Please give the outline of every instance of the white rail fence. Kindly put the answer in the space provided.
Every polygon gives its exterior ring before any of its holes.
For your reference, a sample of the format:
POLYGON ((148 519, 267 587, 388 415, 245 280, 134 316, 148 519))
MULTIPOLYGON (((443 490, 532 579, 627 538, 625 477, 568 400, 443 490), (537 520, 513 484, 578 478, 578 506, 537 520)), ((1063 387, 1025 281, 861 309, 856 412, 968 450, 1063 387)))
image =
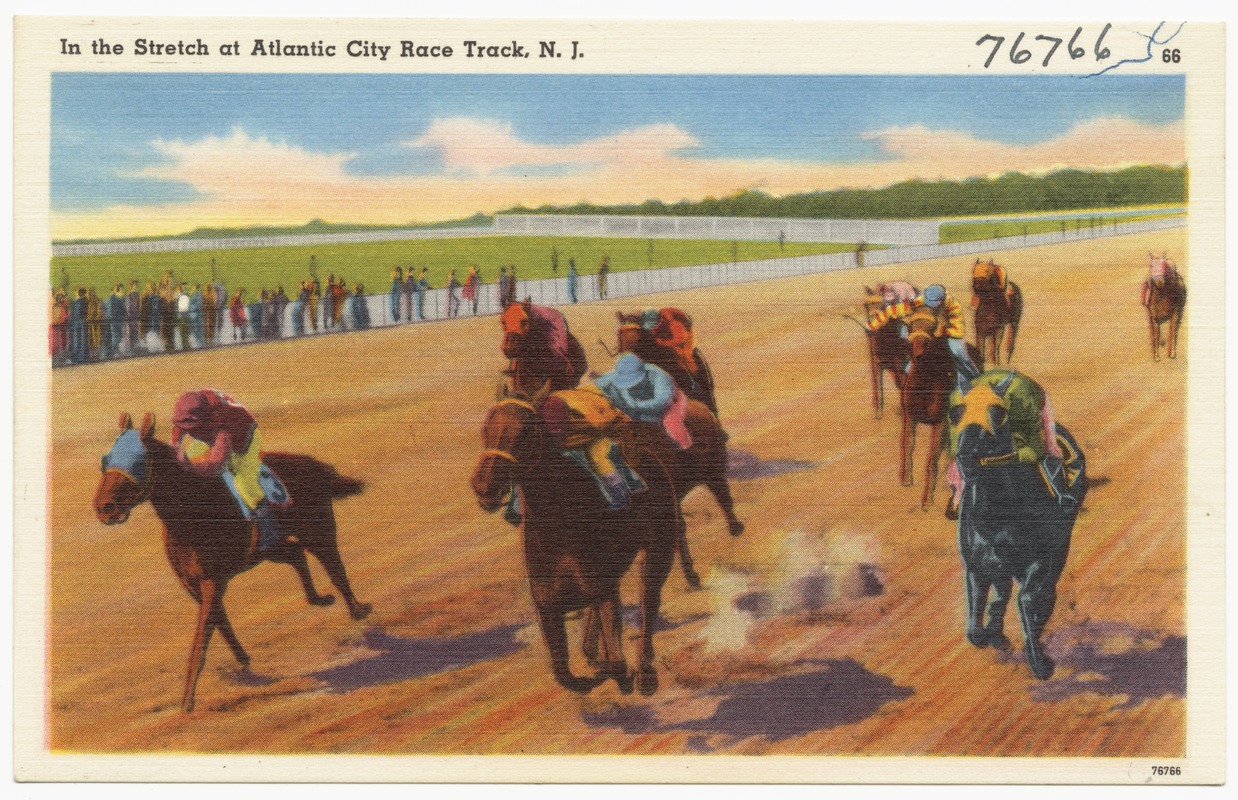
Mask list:
MULTIPOLYGON (((553 306, 722 285, 730 285, 858 268, 854 252, 610 273, 604 288, 593 274, 577 276, 573 286, 567 277, 517 282, 516 296, 522 300, 528 296, 535 304, 553 306)), ((249 321, 242 327, 234 327, 226 310, 212 339, 217 347, 399 325, 415 326, 425 323, 448 323, 454 318, 493 315, 502 311, 496 283, 479 285, 476 303, 463 299, 459 288, 449 297, 446 289, 433 289, 407 296, 402 292, 363 296, 365 322, 357 319, 353 297, 344 302, 339 322, 326 320, 330 304, 320 301, 312 323, 307 304, 291 301, 282 311, 278 326, 268 324, 265 337, 261 326, 249 321), (293 317, 302 314, 302 325, 295 326, 293 317)), ((988 253, 997 250, 1031 247, 1186 227, 1185 216, 995 239, 944 244, 916 245, 864 251, 864 267, 988 253)), ((157 355, 168 351, 156 330, 135 344, 123 340, 115 354, 96 360, 157 355)), ((203 332, 191 320, 176 326, 173 338, 175 351, 203 348, 203 332), (187 331, 189 342, 181 341, 187 331)), ((103 322, 105 341, 112 331, 123 331, 124 322, 103 322)), ((68 366, 70 362, 61 358, 54 366, 68 366)))

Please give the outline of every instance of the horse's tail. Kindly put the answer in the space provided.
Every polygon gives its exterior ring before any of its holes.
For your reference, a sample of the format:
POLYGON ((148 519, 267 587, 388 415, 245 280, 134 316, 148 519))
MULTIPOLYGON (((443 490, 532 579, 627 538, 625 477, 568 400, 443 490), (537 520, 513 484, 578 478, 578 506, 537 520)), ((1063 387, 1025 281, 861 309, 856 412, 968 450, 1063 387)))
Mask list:
POLYGON ((365 485, 363 481, 345 476, 329 467, 331 471, 331 482, 328 488, 329 495, 333 498, 340 498, 358 495, 364 491, 365 485))
POLYGON ((286 484, 295 501, 307 491, 320 498, 336 499, 360 494, 364 489, 364 482, 341 474, 331 465, 306 455, 285 453, 263 453, 263 460, 286 484))

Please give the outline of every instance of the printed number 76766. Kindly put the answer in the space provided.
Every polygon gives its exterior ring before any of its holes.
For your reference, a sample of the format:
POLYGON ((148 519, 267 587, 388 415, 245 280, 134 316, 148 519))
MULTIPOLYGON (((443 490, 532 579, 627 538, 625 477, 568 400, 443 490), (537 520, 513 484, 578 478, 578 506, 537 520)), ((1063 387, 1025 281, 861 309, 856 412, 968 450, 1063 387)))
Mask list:
MULTIPOLYGON (((1026 32, 1020 32, 1013 42, 1010 49, 1010 59, 1012 63, 1021 64, 1031 60, 1033 54, 1030 49, 1020 47, 1026 32)), ((980 46, 989 41, 994 43, 992 51, 983 65, 988 68, 1004 44, 1006 37, 987 34, 977 41, 975 45, 980 46)), ((1112 56, 1108 47, 1102 47, 1102 42, 1112 25, 1107 23, 1095 41, 1093 52, 1097 61, 1102 61, 1112 56)), ((1037 35, 1034 40, 1052 42, 1044 58, 1041 66, 1048 67, 1051 59, 1064 40, 1058 37, 1043 35, 1037 35)), ((1083 27, 1079 26, 1067 44, 1067 51, 1073 61, 1086 55, 1086 50, 1082 47, 1077 47, 1076 43, 1083 31, 1083 27)))
POLYGON ((1151 767, 1153 776, 1179 776, 1182 774, 1181 770, 1181 766, 1171 766, 1155 765, 1151 767))

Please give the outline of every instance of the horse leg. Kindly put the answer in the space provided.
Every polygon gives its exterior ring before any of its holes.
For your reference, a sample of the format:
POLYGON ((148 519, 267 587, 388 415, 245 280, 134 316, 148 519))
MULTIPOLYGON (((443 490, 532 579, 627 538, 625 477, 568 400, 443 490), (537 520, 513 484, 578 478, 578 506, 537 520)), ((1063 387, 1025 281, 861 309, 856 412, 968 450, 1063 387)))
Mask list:
POLYGON ((926 454, 925 477, 925 485, 922 496, 922 511, 927 512, 933 504, 935 489, 938 478, 940 456, 943 451, 944 439, 943 435, 944 423, 939 423, 930 427, 930 436, 926 454))
POLYGON ((1177 355, 1177 341, 1182 317, 1180 312, 1176 312, 1170 319, 1170 330, 1167 338, 1168 340, 1167 352, 1170 359, 1176 359, 1177 355))
POLYGON ((372 610, 372 604, 359 602, 352 590, 347 574, 338 549, 336 526, 332 510, 328 509, 321 536, 312 540, 318 543, 306 547, 319 561, 326 571, 331 581, 344 598, 349 610, 350 616, 355 620, 365 619, 372 610))
POLYGON ((966 633, 966 638, 968 642, 977 647, 984 647, 987 642, 983 626, 983 615, 991 584, 981 579, 978 573, 965 563, 964 567, 965 589, 965 600, 967 608, 966 633))
POLYGON ((680 558, 681 568, 686 581, 691 589, 698 589, 702 586, 700 578, 694 567, 686 536, 686 521, 681 517, 679 521, 679 528, 676 540, 676 549, 680 558))
MULTIPOLYGON (((1004 326, 997 328, 993 334, 992 340, 993 362, 995 367, 1001 365, 1001 354, 1005 331, 1004 326)), ((1009 363, 1009 355, 1006 362, 1009 363)))
POLYGON ((219 629, 220 633, 228 645, 234 656, 243 669, 248 669, 250 662, 250 658, 244 649, 234 631, 222 603, 222 597, 217 595, 211 611, 213 624, 219 629))
POLYGON ((1007 365, 1011 362, 1013 350, 1015 345, 1015 340, 1017 333, 1017 323, 1011 322, 1009 326, 1009 338, 1007 341, 1006 351, 1007 365))
POLYGON ((914 483, 912 474, 916 424, 911 420, 909 409, 903 408, 903 426, 900 441, 900 481, 903 486, 910 486, 914 483))
POLYGON ((1011 594, 1013 580, 1009 577, 996 580, 991 584, 992 594, 987 607, 987 615, 988 619, 983 631, 987 645, 1001 651, 1009 650, 1012 645, 1004 633, 1004 617, 1011 594))
POLYGON ((222 594, 221 588, 214 579, 203 578, 198 582, 200 597, 198 618, 193 642, 189 656, 186 682, 181 704, 182 710, 186 712, 192 712, 194 707, 196 685, 205 661, 205 654, 215 626, 213 610, 217 594, 222 594))
POLYGON ((294 555, 289 556, 286 561, 297 573, 307 600, 311 605, 320 606, 327 606, 334 603, 334 596, 329 594, 318 594, 309 570, 304 550, 297 547, 294 555))
POLYGON ((539 606, 537 610, 540 625, 546 644, 551 656, 551 668, 556 682, 568 690, 582 694, 590 691, 605 679, 599 678, 579 678, 573 675, 570 669, 564 615, 559 609, 550 609, 539 606))
POLYGON ((642 626, 639 664, 636 677, 637 685, 642 695, 652 695, 658 689, 658 679, 654 661, 653 634, 660 617, 661 591, 672 565, 673 551, 646 550, 642 564, 641 587, 642 626))
POLYGON ((1158 349, 1160 332, 1158 323, 1156 322, 1153 314, 1149 310, 1149 320, 1151 343, 1153 358, 1155 362, 1160 360, 1158 349))
POLYGON ((876 340, 871 334, 869 338, 870 350, 870 367, 872 383, 872 402, 874 413, 874 419, 881 419, 883 410, 883 377, 881 367, 876 348, 876 340))
POLYGON ((717 475, 706 482, 706 486, 720 506, 727 520, 729 533, 733 536, 739 536, 745 531, 745 525, 739 520, 734 511, 734 502, 730 491, 729 482, 725 473, 725 465, 717 475))
POLYGON ((613 678, 622 694, 630 694, 633 689, 633 678, 628 670, 622 647, 622 632, 621 603, 617 588, 615 592, 599 603, 596 609, 596 615, 600 620, 606 660, 599 664, 599 675, 605 678, 613 678))
POLYGON ((597 606, 588 606, 583 610, 582 621, 582 652, 590 666, 597 668, 600 662, 599 657, 599 644, 600 624, 597 606))
POLYGON ((1026 659, 1033 676, 1045 681, 1053 675, 1056 663, 1043 651, 1040 636, 1054 608, 1056 601, 1056 587, 1041 563, 1035 562, 1029 569, 1018 593, 1018 604, 1024 639, 1024 650, 1026 659))

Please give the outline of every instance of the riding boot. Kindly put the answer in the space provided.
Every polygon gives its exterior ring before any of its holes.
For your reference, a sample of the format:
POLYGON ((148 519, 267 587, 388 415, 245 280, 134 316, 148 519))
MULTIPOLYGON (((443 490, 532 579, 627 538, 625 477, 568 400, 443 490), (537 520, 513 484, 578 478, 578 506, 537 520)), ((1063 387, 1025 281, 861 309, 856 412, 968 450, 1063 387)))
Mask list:
POLYGON ((640 475, 631 468, 623 457, 620 447, 612 444, 609 455, 612 462, 615 466, 618 473, 622 478, 626 488, 630 494, 638 494, 647 490, 648 486, 640 475))
POLYGON ((254 519, 258 528, 258 552, 267 552, 282 542, 277 523, 274 517, 274 508, 266 502, 260 502, 254 513, 254 519))
POLYGON ((604 494, 612 510, 623 510, 629 507, 631 492, 621 472, 617 471, 607 475, 600 476, 599 481, 604 494))
POLYGON ((519 486, 513 485, 511 488, 509 500, 505 508, 503 516, 504 520, 514 527, 519 527, 523 520, 520 510, 519 486))

